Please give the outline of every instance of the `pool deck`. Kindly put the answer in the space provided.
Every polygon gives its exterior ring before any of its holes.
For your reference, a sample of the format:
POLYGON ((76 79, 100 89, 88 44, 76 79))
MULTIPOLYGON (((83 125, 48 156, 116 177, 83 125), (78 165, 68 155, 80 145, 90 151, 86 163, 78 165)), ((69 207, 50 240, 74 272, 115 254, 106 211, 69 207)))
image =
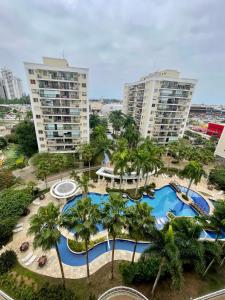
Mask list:
MULTIPOLYGON (((35 214, 40 206, 45 206, 49 203, 52 202, 57 205, 58 204, 62 208, 66 202, 65 200, 56 200, 47 192, 45 199, 40 201, 40 205, 30 204, 30 214, 27 216, 20 219, 17 223, 23 223, 23 230, 13 234, 13 240, 1 249, 0 253, 4 252, 7 249, 12 249, 17 253, 19 262, 25 267, 32 271, 36 272, 43 275, 54 277, 61 277, 60 270, 55 249, 51 249, 50 251, 44 252, 39 248, 34 250, 32 244, 33 237, 26 234, 29 227, 29 220, 31 216, 35 214), (21 259, 25 257, 31 252, 38 257, 44 254, 48 256, 48 263, 42 268, 38 267, 37 259, 29 266, 25 266, 21 259), (23 253, 20 252, 19 248, 23 241, 28 241, 30 245, 29 249, 23 253)), ((208 190, 205 178, 196 186, 194 183, 191 188, 201 194, 206 199, 208 198, 203 193, 208 194, 210 198, 220 199, 225 196, 218 195, 218 190, 208 190)), ((86 265, 77 267, 64 265, 65 278, 69 278, 74 279, 86 277, 86 265)), ((155 182, 157 188, 160 188, 175 180, 181 185, 188 186, 188 180, 171 177, 165 178, 161 176, 149 178, 149 182, 155 182)), ((103 254, 90 263, 90 273, 92 274, 106 264, 111 261, 111 251, 103 254)), ((115 260, 122 260, 131 261, 132 256, 132 252, 121 250, 115 250, 115 260)), ((99 183, 94 183, 95 187, 90 191, 101 193, 106 193, 106 182, 101 179, 99 183)), ((68 237, 72 237, 70 233, 64 229, 62 229, 62 233, 68 237)), ((135 260, 138 260, 141 254, 136 253, 135 260)), ((124 188, 133 187, 135 186, 128 185, 124 188)), ((100 237, 100 233, 98 237, 100 237)))

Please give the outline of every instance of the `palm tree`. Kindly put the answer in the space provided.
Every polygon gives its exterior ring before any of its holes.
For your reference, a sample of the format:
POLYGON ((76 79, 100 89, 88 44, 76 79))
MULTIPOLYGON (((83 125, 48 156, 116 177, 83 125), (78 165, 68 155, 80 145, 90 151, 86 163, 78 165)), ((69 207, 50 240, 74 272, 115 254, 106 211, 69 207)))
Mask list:
POLYGON ((78 186, 79 187, 81 187, 84 199, 85 198, 86 198, 90 187, 92 188, 96 187, 94 185, 90 183, 90 179, 89 176, 83 174, 82 176, 77 178, 78 186))
POLYGON ((138 240, 145 239, 150 230, 151 230, 155 220, 154 219, 151 215, 152 208, 146 203, 136 202, 136 204, 127 208, 126 213, 125 213, 128 223, 127 227, 129 234, 130 237, 135 240, 134 248, 132 258, 132 263, 134 263, 134 261, 136 250, 138 240))
POLYGON ((172 227, 173 227, 175 243, 179 249, 180 253, 180 257, 183 265, 193 265, 198 273, 202 273, 205 266, 204 253, 205 249, 203 243, 199 239, 200 235, 202 231, 202 226, 196 219, 185 217, 180 217, 178 218, 174 218, 171 222, 172 227))
POLYGON ((109 117, 109 121, 111 122, 113 129, 113 133, 116 133, 120 131, 123 126, 124 122, 124 116, 121 110, 118 110, 110 112, 109 117))
POLYGON ((148 158, 148 151, 140 147, 139 147, 133 152, 132 159, 132 168, 135 170, 138 177, 137 176, 137 180, 135 192, 135 197, 137 194, 141 173, 142 172, 143 174, 143 169, 146 161, 148 158))
POLYGON ((109 200, 103 203, 102 212, 101 210, 103 227, 108 230, 109 234, 111 235, 113 239, 112 250, 112 254, 111 275, 112 280, 114 276, 114 262, 115 242, 116 238, 121 232, 125 225, 126 218, 125 213, 125 208, 126 202, 127 201, 122 198, 120 193, 110 193, 109 196, 109 200))
POLYGON ((182 266, 180 258, 179 250, 175 243, 173 229, 171 225, 169 225, 168 229, 164 229, 160 231, 156 229, 151 231, 151 247, 146 251, 144 255, 146 255, 146 253, 151 256, 155 256, 159 258, 160 262, 159 267, 151 293, 152 297, 153 298, 157 285, 164 267, 166 267, 172 278, 172 287, 180 287, 182 279, 182 266))
POLYGON ((81 147, 81 153, 82 157, 85 162, 87 161, 89 166, 89 178, 90 176, 90 163, 92 159, 94 154, 93 150, 93 146, 90 144, 83 144, 81 147))
POLYGON ((86 258, 87 274, 87 278, 88 280, 90 275, 89 268, 89 264, 88 249, 90 241, 92 235, 96 234, 98 230, 97 224, 99 223, 99 212, 98 205, 92 203, 90 198, 84 198, 77 201, 75 206, 65 213, 62 217, 62 224, 67 226, 69 228, 75 230, 75 235, 76 239, 82 239, 85 243, 86 258))
POLYGON ((52 166, 56 172, 59 172, 61 181, 62 181, 62 174, 63 170, 65 170, 67 164, 67 160, 64 154, 57 154, 57 156, 56 154, 54 158, 53 156, 52 165, 52 166))
POLYGON ((59 207, 55 207, 53 203, 49 203, 47 206, 39 208, 37 214, 33 215, 30 222, 30 227, 27 234, 34 234, 33 246, 36 248, 41 247, 44 251, 52 249, 52 247, 55 247, 61 272, 62 278, 62 284, 65 289, 65 280, 63 268, 59 251, 58 244, 60 241, 61 234, 57 226, 60 222, 60 211, 59 207))
MULTIPOLYGON (((212 215, 207 215, 198 217, 198 219, 202 224, 204 228, 212 230, 216 233, 215 243, 218 243, 219 236, 225 231, 225 200, 221 200, 215 203, 215 205, 214 210, 212 215)), ((205 276, 210 268, 216 260, 217 259, 213 258, 205 270, 203 276, 205 276)), ((225 244, 225 242, 222 247, 224 248, 225 244)))
POLYGON ((112 161, 114 165, 114 173, 120 175, 120 190, 122 186, 122 182, 123 176, 128 170, 129 166, 129 159, 130 157, 129 152, 127 148, 122 149, 124 150, 119 150, 113 153, 112 157, 112 161))
POLYGON ((186 193, 186 195, 187 197, 192 183, 194 182, 195 184, 199 183, 203 174, 205 174, 205 173, 202 166, 199 162, 195 161, 190 161, 185 167, 182 173, 186 178, 190 179, 190 180, 186 193))

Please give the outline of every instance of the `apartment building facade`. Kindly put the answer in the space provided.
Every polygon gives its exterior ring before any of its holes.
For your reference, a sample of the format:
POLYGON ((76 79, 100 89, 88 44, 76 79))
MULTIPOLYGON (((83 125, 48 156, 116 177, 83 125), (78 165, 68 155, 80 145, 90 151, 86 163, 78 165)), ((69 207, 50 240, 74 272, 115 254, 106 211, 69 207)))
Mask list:
POLYGON ((70 67, 67 60, 63 59, 43 57, 43 63, 39 64, 26 62, 24 63, 29 86, 32 110, 38 144, 39 152, 66 153, 74 153, 78 151, 80 144, 89 142, 89 107, 87 97, 88 73, 88 68, 82 68, 70 67))
POLYGON ((216 147, 214 155, 218 158, 220 158, 223 163, 225 163, 225 130, 223 127, 223 130, 218 142, 217 146, 216 147))
POLYGON ((19 78, 14 76, 11 70, 7 69, 8 68, 4 68, 1 70, 2 78, 2 83, 4 87, 5 94, 7 99, 11 100, 16 98, 19 99, 23 96, 23 91, 22 80, 19 78))
POLYGON ((143 137, 149 137, 161 144, 165 144, 170 142, 175 141, 183 136, 189 112, 195 86, 197 82, 195 79, 191 79, 181 78, 179 72, 175 70, 162 70, 143 77, 137 82, 125 84, 124 89, 123 112, 132 116, 134 119, 140 132, 143 137))

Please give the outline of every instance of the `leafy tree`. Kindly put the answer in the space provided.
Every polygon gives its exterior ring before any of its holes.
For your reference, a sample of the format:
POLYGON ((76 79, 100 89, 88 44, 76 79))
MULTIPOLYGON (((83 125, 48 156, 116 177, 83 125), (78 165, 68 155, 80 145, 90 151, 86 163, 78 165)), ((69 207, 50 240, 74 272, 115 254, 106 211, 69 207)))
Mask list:
POLYGON ((185 167, 183 171, 182 172, 183 176, 189 179, 190 179, 190 181, 187 190, 186 195, 188 196, 189 191, 192 183, 194 182, 195 184, 199 183, 203 174, 205 174, 205 173, 202 166, 199 162, 195 161, 190 161, 185 167))
POLYGON ((95 147, 94 159, 97 160, 100 158, 102 160, 104 156, 105 152, 110 158, 111 155, 110 150, 112 147, 112 141, 108 139, 107 134, 107 129, 106 127, 102 125, 99 125, 93 129, 91 136, 91 144, 96 146, 95 147))
POLYGON ((105 127, 106 128, 108 127, 107 120, 100 117, 99 115, 95 114, 91 114, 89 120, 89 124, 91 129, 95 129, 94 128, 100 125, 105 127))
POLYGON ((12 231, 16 225, 17 219, 14 215, 13 217, 5 217, 0 220, 0 248, 4 245, 8 243, 9 242, 11 237, 12 237, 12 231))
POLYGON ((36 174, 36 176, 42 180, 46 181, 45 182, 46 187, 47 189, 47 176, 50 175, 50 165, 48 161, 40 161, 40 162, 37 167, 36 174))
POLYGON ((21 122, 16 126, 15 131, 15 136, 18 143, 19 144, 21 149, 25 155, 29 157, 33 155, 36 151, 37 153, 37 143, 35 131, 34 123, 28 120, 26 120, 21 122))
POLYGON ((225 168, 221 167, 217 167, 213 169, 212 169, 209 174, 209 183, 216 185, 217 188, 220 189, 225 190, 225 168))
POLYGON ((86 258, 87 272, 87 278, 88 280, 90 275, 89 268, 89 264, 88 249, 90 241, 92 235, 96 234, 98 230, 97 224, 99 223, 99 212, 98 205, 92 203, 90 198, 84 198, 77 201, 75 206, 65 213, 62 217, 62 223, 71 229, 75 229, 75 238, 77 239, 81 238, 85 243, 86 258))
POLYGON ((111 272, 111 276, 113 280, 114 274, 114 262, 115 242, 116 238, 121 232, 125 225, 126 220, 125 213, 125 208, 126 202, 127 201, 122 198, 120 193, 110 193, 109 198, 109 200, 104 202, 103 205, 102 212, 101 210, 102 215, 102 219, 103 227, 108 230, 109 234, 111 235, 113 239, 112 248, 112 255, 111 272))
POLYGON ((122 137, 126 138, 128 142, 128 144, 131 149, 135 148, 140 140, 140 134, 137 128, 135 123, 130 123, 130 124, 126 126, 122 134, 122 137))
POLYGON ((60 174, 60 178, 62 182, 62 172, 65 168, 67 164, 67 160, 64 154, 56 154, 52 159, 52 161, 51 168, 54 169, 55 172, 59 172, 60 174))
POLYGON ((30 222, 30 227, 27 234, 33 234, 34 236, 33 244, 34 248, 41 247, 44 251, 52 249, 52 247, 55 247, 61 272, 62 278, 62 284, 65 289, 65 279, 64 275, 63 266, 61 260, 58 244, 60 240, 61 234, 57 226, 60 224, 60 211, 59 207, 55 207, 53 203, 49 203, 47 206, 39 208, 37 214, 33 215, 30 222))
POLYGON ((0 136, 0 150, 4 149, 7 145, 7 142, 5 138, 0 136))
POLYGON ((163 271, 163 268, 166 268, 172 279, 172 287, 179 288, 181 284, 182 280, 182 267, 179 250, 175 243, 174 238, 174 233, 171 224, 168 229, 164 229, 160 231, 156 230, 151 231, 152 238, 151 239, 152 243, 150 248, 145 252, 151 256, 155 256, 160 258, 160 263, 159 267, 151 293, 153 297, 159 280, 163 271))
POLYGON ((146 203, 144 203, 136 202, 135 205, 128 207, 125 214, 126 214, 127 219, 128 223, 127 227, 129 234, 130 237, 135 240, 134 248, 132 258, 132 263, 134 263, 134 261, 136 250, 138 240, 144 240, 154 224, 155 220, 154 219, 150 214, 151 214, 152 208, 146 203))
POLYGON ((31 120, 33 117, 32 111, 30 110, 29 109, 26 113, 25 119, 27 120, 31 120))
POLYGON ((16 179, 13 175, 11 171, 7 169, 0 169, 0 191, 6 188, 8 188, 15 184, 16 180, 16 179))

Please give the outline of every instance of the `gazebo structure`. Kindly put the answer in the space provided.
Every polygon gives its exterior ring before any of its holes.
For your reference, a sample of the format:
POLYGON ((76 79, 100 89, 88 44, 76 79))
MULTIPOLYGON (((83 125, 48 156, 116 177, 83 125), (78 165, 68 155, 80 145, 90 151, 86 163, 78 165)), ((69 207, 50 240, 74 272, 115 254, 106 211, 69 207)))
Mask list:
MULTIPOLYGON (((111 187, 114 187, 115 181, 120 181, 120 175, 116 174, 114 174, 113 169, 114 168, 105 167, 101 167, 96 173, 98 176, 98 180, 103 179, 110 179, 111 183, 111 187)), ((128 182, 133 183, 137 181, 139 177, 136 172, 132 172, 128 174, 124 174, 122 178, 123 182, 123 183, 127 184, 128 182)), ((151 173, 145 174, 140 176, 140 180, 141 180, 147 176, 150 176, 154 174, 154 172, 149 172, 151 173)))
POLYGON ((62 199, 69 200, 73 198, 76 194, 78 192, 78 188, 77 183, 73 180, 71 180, 67 179, 69 180, 64 180, 56 183, 52 186, 50 190, 50 194, 57 199, 62 199))

